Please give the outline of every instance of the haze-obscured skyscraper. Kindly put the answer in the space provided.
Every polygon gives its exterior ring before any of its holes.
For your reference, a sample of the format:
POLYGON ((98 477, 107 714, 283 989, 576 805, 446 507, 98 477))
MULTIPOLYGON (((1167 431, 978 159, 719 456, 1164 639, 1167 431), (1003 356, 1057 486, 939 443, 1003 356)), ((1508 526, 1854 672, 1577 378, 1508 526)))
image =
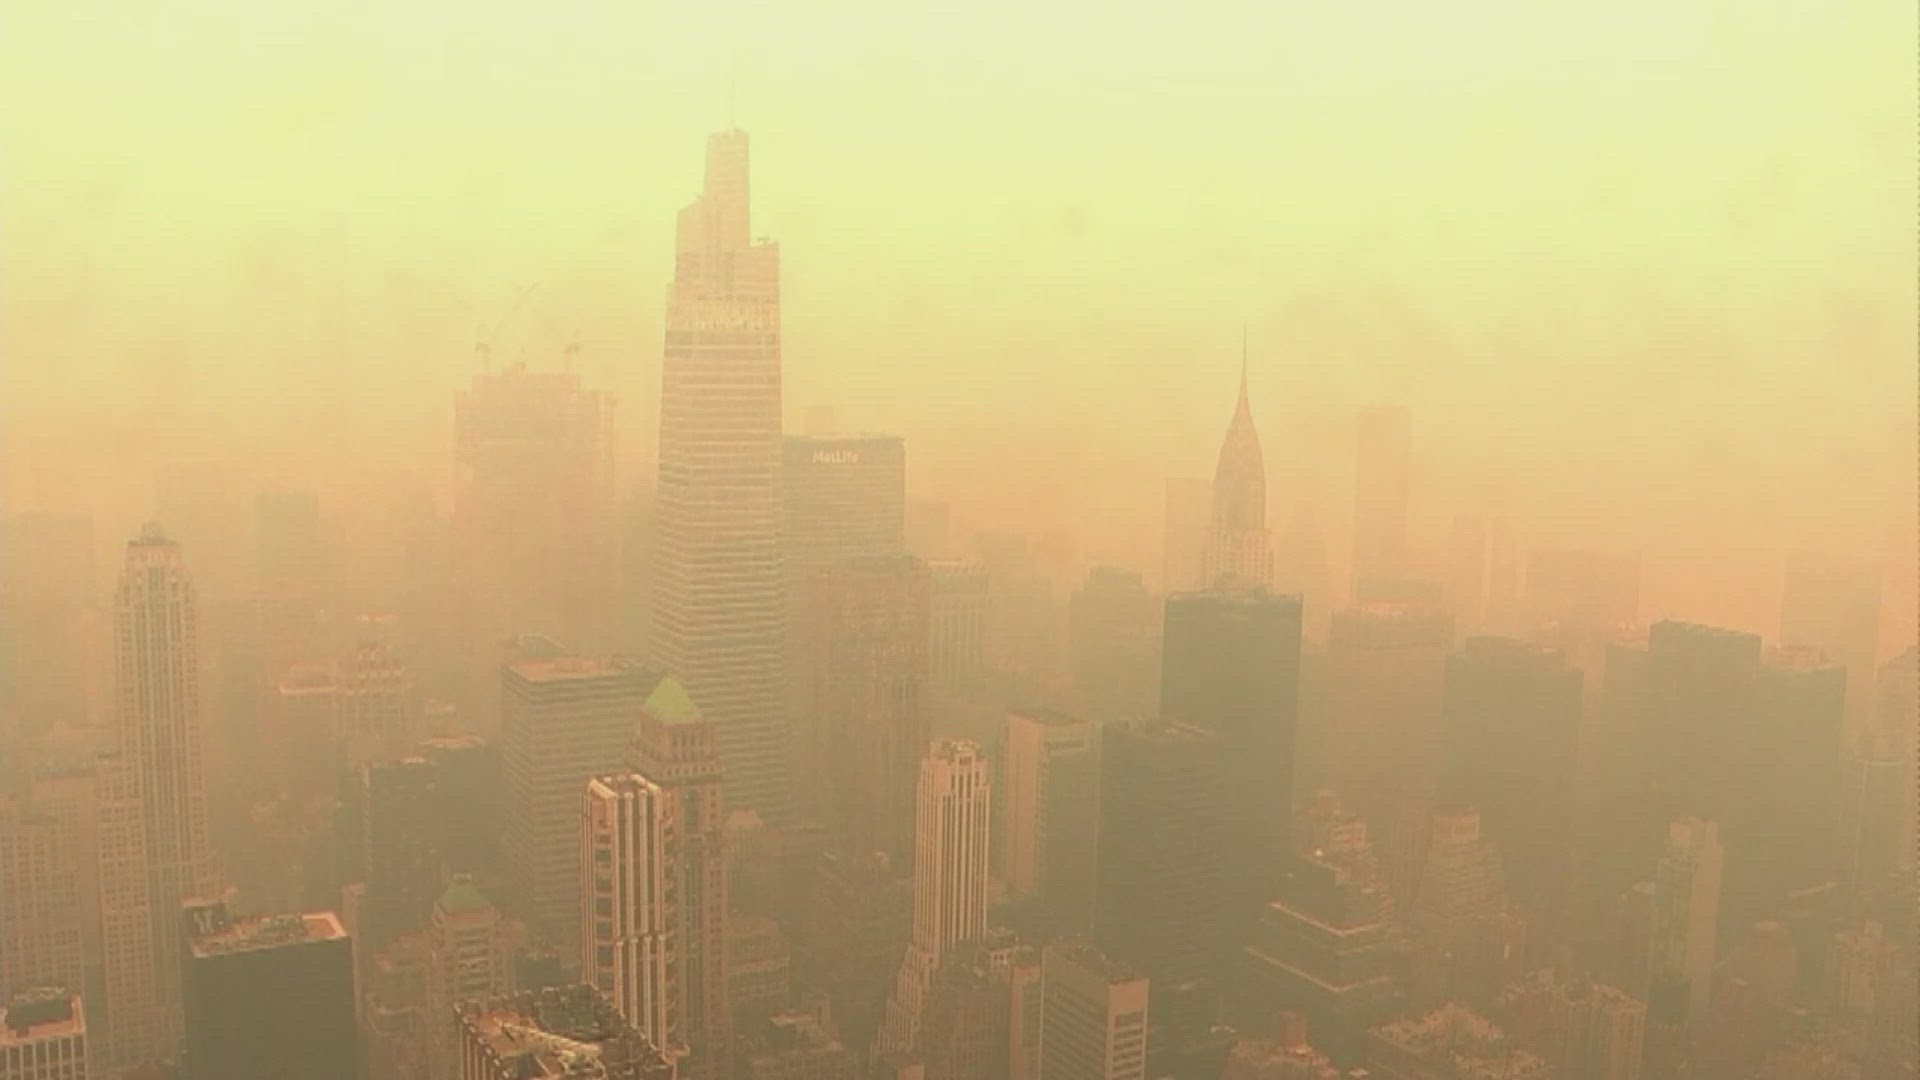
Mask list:
POLYGON ((181 928, 178 915, 182 901, 213 889, 215 873, 207 830, 195 594, 178 547, 158 525, 149 525, 127 547, 126 561, 115 598, 117 653, 117 725, 122 765, 132 770, 127 788, 143 834, 137 854, 103 839, 103 859, 139 861, 145 871, 154 1000, 115 1004, 115 1022, 137 1025, 118 1029, 151 1052, 180 1044, 181 928))
POLYGON ((1180 477, 1167 480, 1163 517, 1162 565, 1162 591, 1169 593, 1187 591, 1204 588, 1206 550, 1209 532, 1212 526, 1212 489, 1208 480, 1192 477, 1180 477))
POLYGON ((1111 566, 1095 566, 1069 600, 1069 661, 1081 709, 1095 720, 1135 719, 1152 715, 1157 708, 1162 632, 1161 607, 1137 572, 1111 566))
POLYGON ((991 734, 990 724, 997 721, 988 701, 986 657, 990 587, 986 569, 977 562, 958 558, 940 558, 928 560, 930 623, 928 686, 932 728, 939 737, 961 737, 984 740, 991 734))
POLYGON ((1308 734, 1309 760, 1315 763, 1314 786, 1335 789, 1384 836, 1408 816, 1423 818, 1436 786, 1445 667, 1453 641, 1453 618, 1430 605, 1380 603, 1336 613, 1330 624, 1320 714, 1308 734))
POLYGON ((105 625, 95 587, 94 525, 87 516, 28 513, 0 518, 0 700, 6 701, 10 718, 0 739, 0 787, 24 783, 34 743, 55 722, 95 723, 103 709, 96 708, 96 680, 87 678, 91 658, 104 652, 105 625))
POLYGON ((1358 415, 1353 538, 1352 579, 1356 591, 1368 578, 1390 578, 1406 573, 1408 507, 1410 488, 1410 418, 1407 409, 1397 406, 1372 406, 1361 409, 1358 415))
POLYGON ((1606 646, 1626 640, 1634 632, 1639 619, 1640 559, 1637 554, 1549 548, 1534 551, 1529 558, 1521 602, 1521 621, 1524 634, 1532 641, 1558 648, 1593 678, 1598 675, 1606 646))
POLYGON ((268 672, 277 670, 310 652, 317 646, 322 612, 329 600, 326 552, 318 497, 309 491, 264 492, 254 498, 254 597, 260 643, 268 672))
POLYGON ((195 1080, 257 1080, 262 1077, 285 1077, 291 1080, 340 1080, 362 1075, 356 1023, 352 945, 338 918, 330 913, 266 917, 230 915, 223 901, 191 905, 188 918, 185 988, 188 1065, 195 1080))
POLYGON ((1446 590, 1448 607, 1463 628, 1470 631, 1502 634, 1516 631, 1520 583, 1519 553, 1506 512, 1491 498, 1484 507, 1456 518, 1449 540, 1446 590))
POLYGON ((1835 842, 1842 815, 1847 671, 1814 648, 1777 648, 1764 653, 1733 737, 1722 748, 1725 777, 1718 785, 1703 777, 1699 783, 1711 800, 1697 810, 1717 819, 1730 856, 1723 892, 1723 905, 1730 929, 1742 928, 1780 906, 1792 892, 1836 881, 1842 869, 1835 855, 1835 842))
POLYGON ((568 966, 578 962, 582 947, 579 941, 581 792, 589 779, 624 764, 639 712, 662 676, 634 662, 560 657, 517 661, 503 668, 502 766, 508 911, 525 922, 535 942, 555 948, 568 966))
POLYGON ((827 828, 827 841, 855 854, 879 849, 902 861, 911 853, 915 769, 931 734, 925 699, 929 665, 931 583, 924 563, 907 555, 843 559, 814 571, 803 585, 805 671, 803 783, 797 793, 807 814, 827 828))
POLYGON ((470 606, 468 631, 481 656, 492 643, 520 634, 547 634, 574 650, 593 651, 605 647, 611 616, 605 597, 614 572, 613 454, 612 404, 571 371, 532 371, 519 364, 502 372, 479 372, 455 403, 455 447, 454 530, 470 606))
POLYGON ((708 137, 704 191, 679 215, 674 280, 668 290, 656 497, 651 658, 681 679, 720 737, 728 806, 758 812, 769 821, 785 820, 789 796, 784 574, 781 559, 781 364, 779 248, 751 238, 747 134, 733 129, 708 137))
POLYGON ((1244 355, 1237 403, 1217 461, 1210 508, 1210 524, 1203 561, 1202 580, 1204 587, 1263 588, 1272 585, 1273 555, 1266 514, 1266 485, 1264 459, 1249 405, 1244 355))
POLYGON ((1823 651, 1829 659, 1846 669, 1846 703, 1847 733, 1850 740, 1857 739, 1871 724, 1875 702, 1881 598, 1881 568, 1871 561, 1801 551, 1788 559, 1785 571, 1779 640, 1783 646, 1810 646, 1823 651))
POLYGON ((1581 675, 1554 650, 1503 638, 1473 638, 1447 659, 1443 707, 1439 796, 1442 801, 1478 808, 1487 837, 1506 855, 1508 881, 1516 899, 1532 902, 1558 896, 1570 867, 1566 855, 1572 836, 1576 766, 1580 747, 1581 675))
POLYGON ((1301 601, 1295 596, 1276 596, 1259 589, 1219 590, 1170 596, 1166 601, 1159 715, 1166 721, 1209 729, 1221 735, 1230 758, 1230 771, 1223 779, 1232 829, 1223 842, 1235 852, 1234 934, 1243 934, 1279 879, 1292 846, 1291 818, 1295 778, 1302 625, 1301 601))
POLYGON ((1002 869, 1009 892, 1031 903, 1034 921, 1050 933, 1085 933, 1091 929, 1096 879, 1100 787, 1098 727, 1090 721, 1047 710, 1023 709, 1009 713, 1004 745, 1002 834, 1006 845, 1002 869))
POLYGON ((986 931, 991 795, 989 766, 976 745, 966 741, 940 740, 929 749, 921 763, 917 795, 912 930, 876 1047, 883 1054, 905 1053, 914 1045, 933 976, 951 948, 961 942, 981 938, 986 931))
POLYGON ((902 554, 905 543, 905 451, 902 437, 890 435, 860 435, 854 436, 790 435, 783 438, 782 537, 789 572, 799 575, 848 557, 902 554))
POLYGON ((1652 918, 1653 1019, 1678 1020, 1684 1024, 1704 1016, 1712 991, 1712 973, 1717 952, 1724 857, 1716 823, 1690 817, 1672 821, 1655 875, 1652 918), (1673 1001, 1662 1000, 1676 992, 1672 988, 1679 987, 1678 1016, 1673 1001))
POLYGON ((1643 846, 1655 849, 1668 821, 1687 814, 1715 815, 1744 786, 1735 772, 1721 766, 1744 729, 1762 652, 1761 640, 1755 635, 1684 622, 1662 621, 1650 628, 1633 757, 1643 774, 1644 784, 1633 803, 1643 809, 1643 846))
POLYGON ((597 777, 587 783, 583 816, 581 932, 583 977, 602 992, 627 1021, 672 1055, 682 1048, 682 974, 677 819, 675 802, 660 786, 633 772, 597 777))

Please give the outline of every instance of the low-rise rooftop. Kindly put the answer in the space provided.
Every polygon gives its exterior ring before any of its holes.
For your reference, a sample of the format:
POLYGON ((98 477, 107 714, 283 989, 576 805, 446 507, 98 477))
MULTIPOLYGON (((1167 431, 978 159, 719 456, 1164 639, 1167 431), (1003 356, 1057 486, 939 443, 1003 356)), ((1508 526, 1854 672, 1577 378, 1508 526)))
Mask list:
POLYGON ((25 1044, 86 1035, 86 1027, 81 997, 77 994, 60 987, 45 987, 20 991, 0 1007, 0 1047, 25 1044))
POLYGON ((632 1028, 595 988, 576 983, 463 1004, 459 1010, 466 1037, 489 1062, 489 1076, 505 1080, 672 1080, 676 1073, 675 1058, 632 1028))
POLYGON ((343 939, 348 935, 337 915, 327 912, 270 916, 229 916, 222 904, 192 910, 187 939, 192 955, 202 958, 303 944, 343 939))

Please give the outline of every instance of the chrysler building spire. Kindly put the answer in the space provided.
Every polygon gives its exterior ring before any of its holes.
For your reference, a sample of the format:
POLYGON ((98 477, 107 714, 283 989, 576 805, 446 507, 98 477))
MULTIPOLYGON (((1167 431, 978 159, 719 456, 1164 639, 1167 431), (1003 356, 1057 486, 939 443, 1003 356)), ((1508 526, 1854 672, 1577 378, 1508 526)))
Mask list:
POLYGON ((1247 352, 1243 333, 1243 350, 1239 391, 1235 409, 1219 455, 1213 486, 1211 524, 1205 556, 1204 579, 1207 587, 1266 587, 1271 584, 1272 564, 1271 543, 1266 524, 1266 490, 1264 458, 1252 416, 1248 391, 1247 352))

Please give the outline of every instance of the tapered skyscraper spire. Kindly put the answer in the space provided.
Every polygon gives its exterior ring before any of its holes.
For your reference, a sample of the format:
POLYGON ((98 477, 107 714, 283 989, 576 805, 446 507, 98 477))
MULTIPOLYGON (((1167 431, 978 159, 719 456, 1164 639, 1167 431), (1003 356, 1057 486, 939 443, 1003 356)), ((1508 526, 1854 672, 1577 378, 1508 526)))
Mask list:
POLYGON ((1204 564, 1204 579, 1207 587, 1266 587, 1271 584, 1272 564, 1271 543, 1266 524, 1266 486, 1263 454, 1252 417, 1248 390, 1247 353, 1244 337, 1238 400, 1218 459, 1213 487, 1211 524, 1204 564))
POLYGON ((669 285, 662 386, 651 642, 653 659, 681 680, 717 735, 728 807, 757 811, 776 822, 785 816, 788 795, 784 657, 784 586, 779 541, 782 418, 778 247, 751 241, 747 134, 734 128, 708 137, 704 190, 679 216, 674 281, 669 285))

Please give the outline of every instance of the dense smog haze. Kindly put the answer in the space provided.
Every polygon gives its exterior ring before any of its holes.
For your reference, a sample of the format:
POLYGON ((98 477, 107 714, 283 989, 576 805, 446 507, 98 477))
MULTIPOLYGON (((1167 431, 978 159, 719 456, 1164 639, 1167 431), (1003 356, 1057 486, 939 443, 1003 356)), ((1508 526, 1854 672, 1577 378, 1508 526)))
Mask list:
POLYGON ((1911 1080, 1916 1074, 1916 336, 1915 11, 1861 2, 1073 3, 392 4, 186 0, 180 4, 6 5, 0 81, 0 1078, 403 1080, 843 1080, 1359 1080, 1911 1080))

